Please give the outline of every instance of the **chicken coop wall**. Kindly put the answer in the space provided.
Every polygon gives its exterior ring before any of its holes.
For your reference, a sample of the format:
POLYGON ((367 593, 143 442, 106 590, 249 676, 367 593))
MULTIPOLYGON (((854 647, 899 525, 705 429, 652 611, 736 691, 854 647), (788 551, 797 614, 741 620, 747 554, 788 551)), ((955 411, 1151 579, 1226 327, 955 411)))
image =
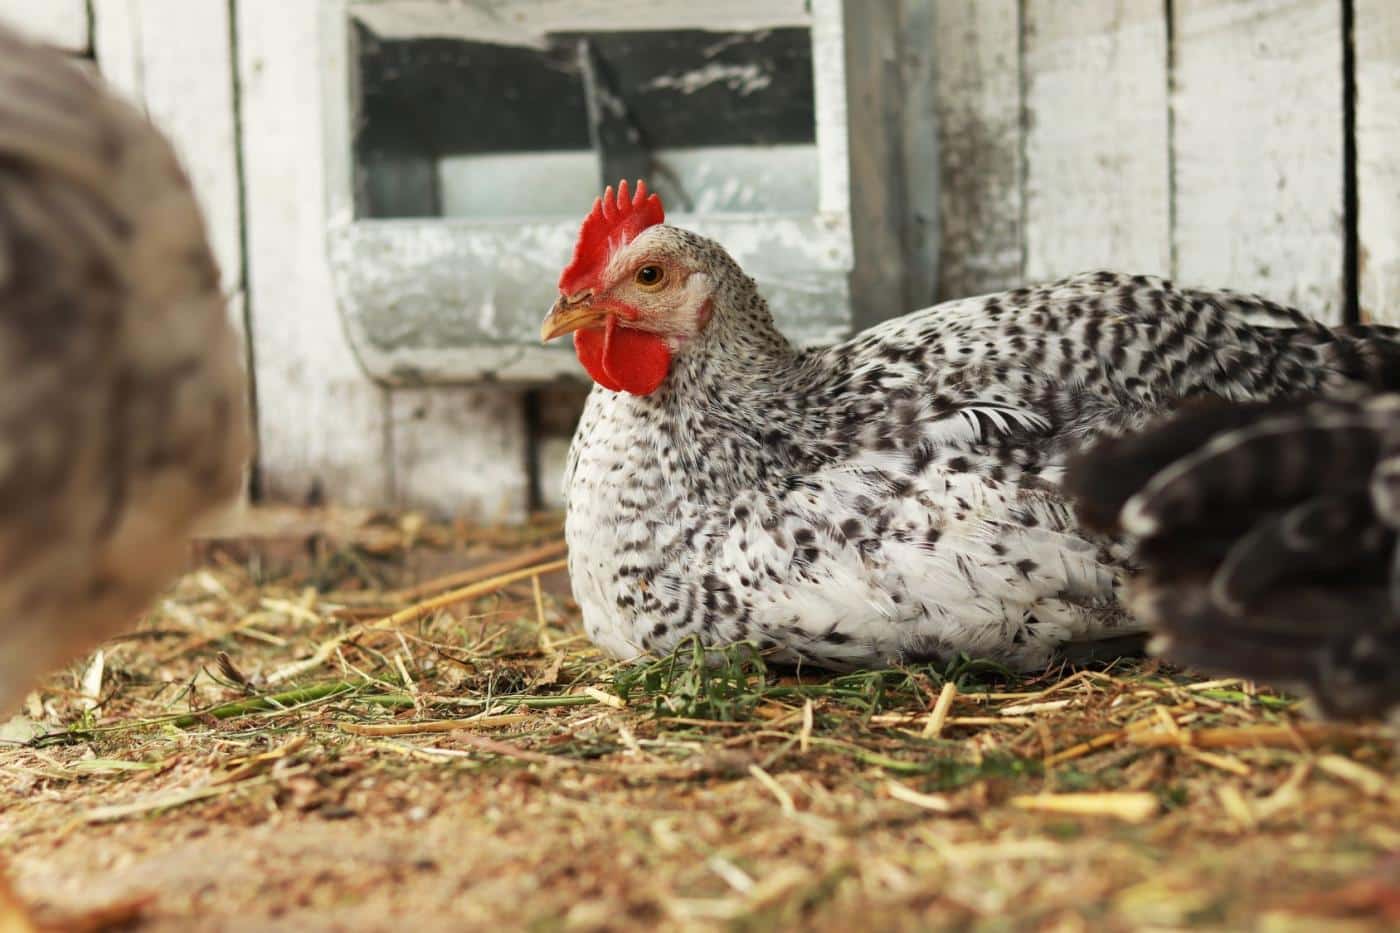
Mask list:
MULTIPOLYGON (((1167 274, 1180 281, 1257 290, 1330 320, 1400 320, 1400 3, 1370 0, 883 0, 848 4, 844 15, 855 265, 851 289, 858 323, 865 324, 948 297, 983 292, 1096 267, 1167 274)), ((492 518, 517 518, 533 505, 551 503, 580 389, 446 384, 388 388, 367 378, 346 341, 326 257, 323 115, 329 89, 322 66, 319 3, 268 0, 0 0, 0 17, 92 61, 173 136, 202 195, 235 321, 245 326, 258 406, 258 494, 267 499, 420 507, 492 518)))

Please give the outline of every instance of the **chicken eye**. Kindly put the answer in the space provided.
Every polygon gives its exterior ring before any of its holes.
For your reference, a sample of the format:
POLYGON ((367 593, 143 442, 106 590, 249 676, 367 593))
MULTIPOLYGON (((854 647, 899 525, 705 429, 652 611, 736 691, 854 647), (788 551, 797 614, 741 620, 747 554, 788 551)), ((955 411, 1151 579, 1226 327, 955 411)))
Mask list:
POLYGON ((657 289, 664 283, 665 277, 664 269, 657 265, 646 265, 639 268, 635 274, 635 281, 641 287, 649 289, 657 289))

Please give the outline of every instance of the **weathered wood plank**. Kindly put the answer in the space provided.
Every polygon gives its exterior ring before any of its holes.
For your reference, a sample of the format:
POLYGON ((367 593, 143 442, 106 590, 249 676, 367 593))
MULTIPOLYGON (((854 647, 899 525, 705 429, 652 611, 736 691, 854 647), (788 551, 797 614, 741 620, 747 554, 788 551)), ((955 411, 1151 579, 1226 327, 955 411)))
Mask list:
POLYGON ((1343 40, 1338 0, 1178 0, 1174 5, 1174 243, 1177 277, 1183 281, 1258 291, 1331 321, 1339 320, 1344 308, 1343 40))
POLYGON ((325 178, 322 123, 323 101, 319 4, 289 4, 276 0, 241 0, 237 7, 238 65, 242 104, 251 339, 259 406, 260 476, 264 497, 297 501, 317 494, 341 504, 382 506, 391 498, 387 440, 387 392, 364 376, 342 333, 325 247, 325 178))
POLYGON ((947 298, 983 293, 1018 284, 1022 276, 1021 105, 1019 46, 1020 17, 1018 0, 941 0, 936 7, 934 40, 939 150, 939 296, 947 298))
POLYGON ((95 44, 100 70, 146 109, 151 118, 172 138, 199 197, 229 303, 230 316, 241 333, 244 328, 244 284, 242 280, 242 223, 230 6, 222 0, 94 0, 95 44))
POLYGON ((1072 4, 1047 0, 1027 0, 1025 7, 1023 67, 1026 76, 1025 201, 1026 278, 1042 281, 1096 268, 1168 275, 1171 257, 1167 75, 1167 25, 1164 5, 1126 0, 1085 0, 1072 4))
MULTIPOLYGON (((852 196, 849 171, 849 140, 844 29, 844 0, 805 0, 811 11, 812 60, 814 73, 813 88, 819 168, 818 210, 842 232, 843 245, 830 256, 848 270, 852 266, 849 215, 852 196)), ((848 296, 841 295, 842 306, 848 306, 848 296)))
POLYGON ((448 516, 461 515, 483 521, 519 521, 526 515, 531 495, 527 465, 523 393, 494 387, 480 388, 447 385, 418 388, 395 388, 390 397, 393 504, 448 516))
POLYGON ((1400 325, 1400 8, 1391 0, 1356 0, 1355 12, 1356 127, 1359 263, 1359 300, 1362 319, 1400 325))
POLYGON ((902 90, 901 123, 895 130, 902 138, 903 183, 907 201, 903 214, 904 292, 905 310, 927 307, 936 303, 938 279, 938 224, 940 179, 937 169, 938 159, 937 66, 934 40, 937 0, 903 0, 897 26, 901 39, 899 67, 902 90))
POLYGON ((32 38, 71 52, 86 53, 90 46, 89 18, 86 0, 0 0, 0 21, 13 27, 32 38))
POLYGON ((850 200, 855 262, 850 278, 855 329, 934 303, 937 271, 934 245, 938 199, 934 33, 934 0, 900 0, 874 5, 844 4, 844 35, 848 101, 850 186, 859 195, 850 200))
POLYGON ((317 3, 288 7, 273 0, 242 0, 239 6, 239 73, 242 87, 252 339, 259 398, 262 489, 266 497, 300 499, 315 491, 341 504, 420 506, 441 513, 474 513, 486 518, 521 517, 529 499, 523 421, 519 395, 499 388, 472 390, 457 386, 385 390, 366 376, 347 341, 331 278, 327 247, 327 138, 339 138, 348 147, 348 134, 327 134, 325 109, 338 89, 324 86, 324 74, 348 74, 332 62, 323 74, 323 55, 345 54, 346 44, 321 42, 330 12, 317 3))
POLYGON ((851 288, 856 330, 910 309, 904 279, 904 218, 908 207, 902 151, 903 98, 900 65, 901 37, 899 33, 900 2, 869 5, 845 4, 844 23, 848 105, 850 180, 860 196, 850 200, 852 228, 861 232, 854 240, 854 267, 851 273, 851 288))

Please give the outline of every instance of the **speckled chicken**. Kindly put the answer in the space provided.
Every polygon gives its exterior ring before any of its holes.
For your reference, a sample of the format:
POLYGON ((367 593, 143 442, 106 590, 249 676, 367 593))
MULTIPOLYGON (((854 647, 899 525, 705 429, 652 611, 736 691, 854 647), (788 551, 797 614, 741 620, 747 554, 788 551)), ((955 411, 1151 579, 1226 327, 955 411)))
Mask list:
POLYGON ((1357 401, 1301 399, 1245 404, 1194 404, 1142 434, 1105 440, 1072 458, 1065 484, 1085 525, 1126 537, 1143 572, 1130 582, 1128 604, 1157 634, 1153 647, 1172 660, 1207 670, 1264 680, 1308 692, 1319 712, 1332 717, 1373 717, 1400 712, 1400 550, 1400 395, 1384 394, 1357 401))
POLYGON ((196 200, 170 146, 146 119, 55 51, 29 43, 0 28, 0 423, 0 714, 7 715, 36 678, 136 620, 151 598, 178 571, 187 553, 192 523, 236 494, 248 448, 247 415, 238 341, 230 325, 196 200))
POLYGON ((1066 458, 1092 437, 1132 430, 1192 395, 1240 400, 1334 391, 1386 377, 1399 353, 1389 334, 1334 331, 1261 297, 1185 289, 1153 277, 1092 273, 1033 288, 955 301, 887 321, 833 348, 797 349, 780 334, 753 282, 716 242, 665 224, 660 200, 624 184, 595 202, 559 282, 560 297, 542 326, 544 340, 571 333, 578 358, 595 382, 574 440, 565 480, 572 584, 589 637, 622 659, 670 649, 691 635, 710 645, 749 639, 781 661, 844 669, 970 654, 1030 670, 1047 664, 1069 640, 1108 638, 1139 629, 1119 599, 1131 559, 1117 541, 1082 530, 1060 488, 1066 458))

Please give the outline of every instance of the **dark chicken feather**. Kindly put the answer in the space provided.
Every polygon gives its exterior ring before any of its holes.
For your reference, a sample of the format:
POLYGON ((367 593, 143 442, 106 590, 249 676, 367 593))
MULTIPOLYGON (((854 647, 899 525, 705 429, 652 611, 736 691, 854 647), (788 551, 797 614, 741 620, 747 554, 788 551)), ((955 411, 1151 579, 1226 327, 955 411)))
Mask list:
POLYGON ((1095 444, 1092 457, 1072 457, 1064 483, 1066 493, 1075 500, 1077 516, 1090 530, 1117 533, 1119 514, 1127 500, 1138 491, 1157 473, 1181 457, 1184 452, 1194 451, 1219 433, 1248 425, 1262 415, 1287 409, 1289 402, 1283 401, 1230 404, 1217 397, 1204 397, 1183 401, 1180 411, 1191 416, 1168 419, 1151 431, 1104 437, 1095 444))
POLYGON ((1071 460, 1066 485, 1086 523, 1131 540, 1142 573, 1131 583, 1129 604, 1158 634, 1158 649, 1175 662, 1305 689, 1323 714, 1339 717, 1381 716, 1400 708, 1400 581, 1396 546, 1400 505, 1400 396, 1382 394, 1363 400, 1304 399, 1260 405, 1206 405, 1192 407, 1138 435, 1107 441, 1071 460))

